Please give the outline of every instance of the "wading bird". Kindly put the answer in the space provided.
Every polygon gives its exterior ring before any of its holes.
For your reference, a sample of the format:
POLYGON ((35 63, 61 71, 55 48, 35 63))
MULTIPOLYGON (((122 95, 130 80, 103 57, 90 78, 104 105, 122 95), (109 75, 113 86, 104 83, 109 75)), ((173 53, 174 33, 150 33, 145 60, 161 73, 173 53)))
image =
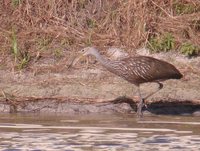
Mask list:
POLYGON ((144 100, 158 91, 163 88, 163 84, 159 82, 161 82, 165 80, 172 79, 178 79, 182 78, 183 75, 171 64, 167 62, 150 57, 146 56, 140 56, 128 57, 118 60, 116 60, 112 61, 105 58, 101 55, 100 54, 96 48, 92 47, 86 47, 80 51, 80 56, 76 58, 73 64, 74 66, 78 60, 84 56, 90 55, 95 56, 97 61, 98 61, 109 71, 115 74, 133 84, 137 86, 140 99, 139 103, 137 105, 137 116, 140 117, 142 116, 142 108, 144 104, 144 100), (148 83, 146 82, 154 82, 158 84, 159 86, 158 90, 148 95, 147 97, 143 98, 140 91, 140 84, 144 83, 148 83))

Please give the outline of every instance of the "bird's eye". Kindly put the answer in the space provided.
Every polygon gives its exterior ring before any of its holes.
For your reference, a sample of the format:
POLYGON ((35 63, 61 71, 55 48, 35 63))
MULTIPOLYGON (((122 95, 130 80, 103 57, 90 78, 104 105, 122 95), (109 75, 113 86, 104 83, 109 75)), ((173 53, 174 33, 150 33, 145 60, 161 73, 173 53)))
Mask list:
POLYGON ((85 50, 83 49, 81 50, 82 54, 85 50))

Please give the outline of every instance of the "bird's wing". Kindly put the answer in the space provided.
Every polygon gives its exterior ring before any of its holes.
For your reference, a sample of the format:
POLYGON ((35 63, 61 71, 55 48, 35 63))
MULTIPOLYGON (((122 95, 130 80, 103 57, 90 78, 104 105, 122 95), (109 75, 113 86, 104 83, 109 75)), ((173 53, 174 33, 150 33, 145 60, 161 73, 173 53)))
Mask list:
POLYGON ((128 81, 137 85, 141 83, 148 82, 163 80, 170 79, 176 79, 182 76, 178 70, 172 65, 164 61, 160 60, 150 57, 143 56, 139 56, 137 57, 133 57, 125 58, 119 61, 114 61, 112 67, 111 72, 112 72, 123 78, 128 81))

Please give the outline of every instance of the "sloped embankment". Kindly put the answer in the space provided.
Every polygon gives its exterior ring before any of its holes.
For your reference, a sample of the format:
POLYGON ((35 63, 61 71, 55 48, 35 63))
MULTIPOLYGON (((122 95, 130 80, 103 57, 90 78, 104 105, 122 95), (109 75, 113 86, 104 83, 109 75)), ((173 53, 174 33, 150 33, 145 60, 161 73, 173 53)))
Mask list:
MULTIPOLYGON (((68 69, 65 66, 62 71, 57 71, 56 68, 52 68, 50 64, 45 60, 41 60, 41 62, 35 65, 36 71, 12 72, 1 70, 0 89, 1 87, 1 112, 42 112, 71 113, 116 112, 133 112, 135 109, 135 104, 138 100, 136 88, 135 86, 112 74, 106 71, 97 63, 92 64, 89 68, 83 68, 85 64, 80 64, 72 68, 68 69), (45 70, 49 71, 51 72, 45 72, 45 70)), ((200 108, 200 81, 199 58, 189 59, 174 55, 173 60, 170 53, 163 54, 157 55, 153 57, 161 58, 175 64, 181 71, 184 75, 183 79, 179 80, 171 80, 164 82, 164 88, 146 101, 149 111, 153 113, 172 114, 180 114, 193 113, 197 115, 200 108)), ((153 84, 144 84, 142 87, 142 91, 144 95, 155 90, 157 85, 153 84)))

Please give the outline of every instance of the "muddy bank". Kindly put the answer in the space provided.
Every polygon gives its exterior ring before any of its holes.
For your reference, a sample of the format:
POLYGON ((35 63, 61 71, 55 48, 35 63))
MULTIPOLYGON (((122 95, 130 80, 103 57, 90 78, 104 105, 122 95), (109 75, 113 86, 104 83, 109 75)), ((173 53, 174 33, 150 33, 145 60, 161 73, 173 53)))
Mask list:
MULTIPOLYGON (((0 112, 51 112, 62 113, 60 112, 69 113, 88 113, 99 112, 106 113, 119 112, 126 113, 135 112, 136 108, 136 103, 138 100, 136 87, 120 78, 106 71, 97 62, 92 62, 88 68, 86 68, 84 63, 79 64, 73 68, 68 69, 67 66, 63 66, 63 70, 52 70, 52 65, 56 68, 53 60, 42 60, 42 59, 33 65, 34 70, 30 69, 25 71, 9 71, 1 69, 0 85, 1 93, 0 101, 1 105, 0 112)), ((200 108, 200 73, 199 65, 200 58, 189 59, 179 55, 172 58, 170 53, 160 54, 153 55, 154 57, 166 60, 177 66, 185 76, 180 80, 171 80, 164 82, 164 88, 160 91, 146 100, 147 108, 147 113, 160 114, 193 114, 198 115, 200 108)), ((157 88, 157 84, 143 84, 141 88, 144 96, 157 88)))
MULTIPOLYGON (((70 114, 84 114, 101 113, 105 114, 118 113, 129 113, 136 114, 136 103, 133 99, 124 97, 111 100, 84 99, 66 98, 68 97, 60 98, 38 98, 28 97, 24 97, 19 100, 19 98, 1 101, 1 105, 0 110, 1 112, 20 113, 41 113, 70 114)), ((173 100, 167 99, 169 100, 160 100, 156 102, 151 103, 147 102, 145 107, 143 109, 143 114, 146 115, 156 114, 165 115, 189 115, 200 116, 200 104, 197 104, 190 101, 181 100, 173 100)))

